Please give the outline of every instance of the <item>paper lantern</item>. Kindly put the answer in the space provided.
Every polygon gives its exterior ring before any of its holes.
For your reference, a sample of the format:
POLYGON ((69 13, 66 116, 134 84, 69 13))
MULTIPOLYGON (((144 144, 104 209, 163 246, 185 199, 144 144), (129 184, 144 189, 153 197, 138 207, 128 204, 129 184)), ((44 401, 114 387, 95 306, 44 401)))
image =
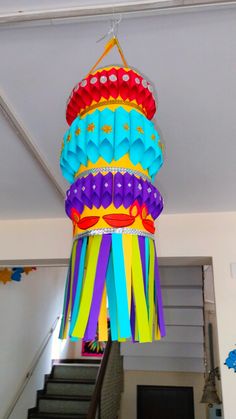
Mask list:
POLYGON ((127 66, 117 40, 113 38, 106 46, 103 56, 116 44, 124 62, 125 67, 111 66, 92 71, 73 89, 67 104, 66 118, 70 126, 64 137, 61 153, 60 162, 63 175, 72 184, 67 192, 65 204, 66 212, 73 224, 73 243, 66 285, 64 306, 60 334, 61 339, 69 335, 72 340, 82 338, 89 341, 95 338, 98 330, 99 340, 104 341, 108 340, 108 319, 110 327, 112 340, 124 341, 128 339, 141 342, 149 342, 165 335, 165 329, 157 259, 154 241, 155 226, 154 221, 163 210, 163 200, 153 181, 163 162, 162 148, 159 140, 159 136, 151 119, 155 112, 156 108, 152 85, 136 71, 127 66))

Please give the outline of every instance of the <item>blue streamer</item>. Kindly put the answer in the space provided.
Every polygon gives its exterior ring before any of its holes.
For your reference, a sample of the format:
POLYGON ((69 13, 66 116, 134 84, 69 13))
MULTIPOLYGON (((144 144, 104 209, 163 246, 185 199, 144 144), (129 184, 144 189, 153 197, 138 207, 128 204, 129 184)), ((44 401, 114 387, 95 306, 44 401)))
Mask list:
POLYGON ((117 316, 117 309, 116 296, 114 280, 114 272, 112 259, 112 255, 110 252, 110 255, 107 270, 106 281, 106 285, 108 300, 109 314, 110 318, 110 322, 111 334, 112 340, 118 340, 117 316))
POLYGON ((65 288, 64 300, 63 307, 63 312, 62 316, 60 329, 59 336, 62 340, 63 338, 64 330, 65 326, 66 316, 66 310, 67 300, 68 290, 70 282, 70 272, 71 268, 70 266, 71 262, 71 258, 70 260, 69 267, 67 273, 66 283, 65 288))
POLYGON ((146 262, 145 266, 146 272, 146 288, 145 292, 146 296, 147 306, 148 307, 149 300, 148 297, 149 278, 149 238, 147 237, 145 237, 145 258, 146 262))
POLYGON ((128 305, 127 292, 126 280, 124 258, 123 251, 122 238, 122 234, 118 234, 114 233, 116 234, 112 234, 112 251, 114 271, 114 275, 115 285, 117 300, 117 305, 118 323, 120 335, 121 338, 127 338, 131 337, 131 333, 129 313, 128 305))

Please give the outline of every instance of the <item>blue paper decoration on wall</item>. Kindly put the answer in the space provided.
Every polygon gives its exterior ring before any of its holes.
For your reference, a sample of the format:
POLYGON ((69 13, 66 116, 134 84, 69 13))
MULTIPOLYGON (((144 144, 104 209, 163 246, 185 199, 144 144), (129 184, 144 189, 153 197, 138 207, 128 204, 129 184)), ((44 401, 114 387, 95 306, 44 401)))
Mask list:
POLYGON ((12 268, 4 268, 0 269, 0 284, 1 282, 5 284, 12 281, 20 282, 22 278, 22 274, 24 274, 28 275, 31 271, 36 270, 36 267, 16 267, 12 268))
POLYGON ((232 350, 229 354, 225 362, 225 365, 228 366, 229 369, 234 369, 234 372, 236 372, 236 349, 234 350, 232 350))

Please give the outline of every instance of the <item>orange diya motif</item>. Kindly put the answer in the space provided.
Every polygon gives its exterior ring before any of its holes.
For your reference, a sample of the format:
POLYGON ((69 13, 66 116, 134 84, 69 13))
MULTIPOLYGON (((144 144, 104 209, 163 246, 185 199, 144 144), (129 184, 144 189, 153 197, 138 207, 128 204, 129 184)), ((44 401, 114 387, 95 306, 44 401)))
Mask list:
POLYGON ((130 226, 134 224, 137 217, 139 216, 145 229, 152 234, 154 234, 155 230, 154 222, 152 218, 148 219, 147 220, 148 212, 146 205, 144 203, 140 208, 140 206, 137 201, 135 201, 129 210, 129 214, 122 213, 116 214, 108 214, 103 216, 103 218, 107 223, 110 226, 119 228, 120 227, 126 227, 130 226))
POLYGON ((118 210, 113 204, 106 209, 102 208, 102 207, 96 210, 96 215, 89 215, 94 213, 94 209, 85 208, 82 215, 74 208, 71 211, 71 218, 73 222, 74 230, 74 236, 83 234, 85 230, 92 231, 93 229, 100 230, 106 229, 107 234, 109 231, 109 227, 116 228, 124 228, 132 226, 132 228, 144 233, 154 234, 155 230, 154 221, 152 217, 148 213, 148 209, 144 203, 141 207, 136 200, 130 207, 129 209, 125 209, 122 205, 118 210))

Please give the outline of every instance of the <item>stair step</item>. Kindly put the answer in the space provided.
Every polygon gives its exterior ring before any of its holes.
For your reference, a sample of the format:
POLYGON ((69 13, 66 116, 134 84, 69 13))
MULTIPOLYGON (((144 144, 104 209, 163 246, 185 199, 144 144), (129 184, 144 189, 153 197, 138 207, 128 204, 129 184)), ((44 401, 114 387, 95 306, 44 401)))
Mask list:
POLYGON ((65 380, 62 381, 58 380, 47 380, 45 392, 48 395, 54 394, 59 395, 79 395, 81 396, 86 395, 91 396, 94 390, 94 385, 95 387, 94 381, 91 385, 91 383, 79 383, 74 380, 70 380, 70 382, 69 382, 65 380))
POLYGON ((67 378, 57 378, 49 376, 46 380, 46 383, 50 382, 55 383, 59 383, 82 384, 94 384, 96 383, 96 379, 94 378, 77 378, 73 379, 67 378))
POLYGON ((87 418, 87 414, 75 415, 64 415, 64 414, 59 416, 59 414, 57 413, 49 416, 48 412, 47 414, 38 413, 38 414, 30 416, 29 419, 64 419, 85 419, 87 418))
POLYGON ((87 414, 70 414, 52 413, 46 413, 40 412, 34 408, 29 410, 29 414, 28 418, 31 419, 85 419, 87 418, 87 414))
POLYGON ((38 408, 39 412, 49 413, 78 414, 84 414, 88 412, 89 407, 91 399, 91 396, 68 396, 51 394, 51 395, 47 394, 43 394, 39 392, 38 397, 38 408))
POLYGON ((65 364, 59 363, 61 364, 55 364, 52 369, 51 379, 52 378, 74 379, 84 379, 82 378, 91 379, 96 379, 97 374, 98 372, 99 366, 95 364, 65 364))
POLYGON ((89 358, 84 357, 83 358, 75 359, 67 359, 55 360, 54 359, 53 364, 88 364, 94 364, 99 365, 101 362, 101 358, 95 358, 87 357, 89 358))
POLYGON ((63 395, 47 394, 43 392, 45 391, 39 390, 38 392, 38 396, 39 400, 44 399, 50 399, 54 400, 60 399, 58 400, 63 400, 68 401, 66 400, 77 401, 87 401, 91 400, 91 396, 82 395, 84 396, 76 395, 63 395))

